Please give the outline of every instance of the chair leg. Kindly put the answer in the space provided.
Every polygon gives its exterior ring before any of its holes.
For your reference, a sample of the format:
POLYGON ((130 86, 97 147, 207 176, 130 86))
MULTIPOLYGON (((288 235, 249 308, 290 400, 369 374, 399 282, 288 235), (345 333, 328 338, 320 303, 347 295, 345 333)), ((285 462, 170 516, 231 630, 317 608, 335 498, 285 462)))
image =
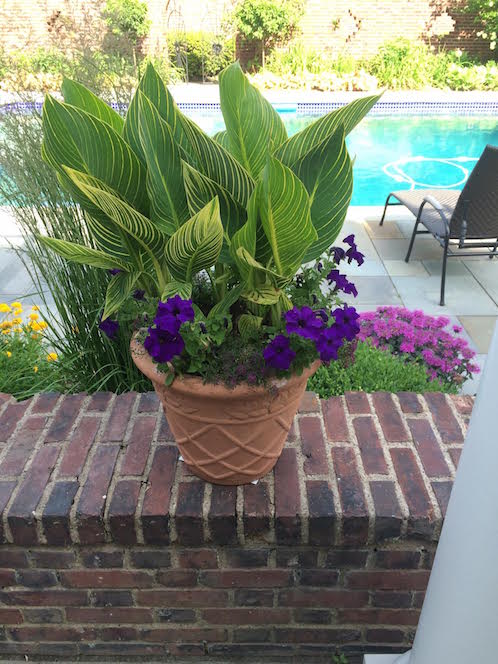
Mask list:
POLYGON ((497 256, 498 242, 498 237, 497 240, 493 247, 492 251, 489 256, 489 258, 490 260, 497 256))
POLYGON ((441 283, 440 306, 445 306, 445 292, 446 272, 448 253, 448 237, 445 243, 443 257, 442 272, 441 283))
POLYGON ((389 199, 391 198, 391 194, 389 194, 386 200, 386 201, 382 217, 380 221, 379 226, 383 226, 388 205, 389 205, 389 199))
POLYGON ((406 264, 407 263, 409 262, 413 246, 417 232, 418 226, 420 222, 418 217, 417 219, 414 226, 414 227, 409 246, 405 259, 406 264))

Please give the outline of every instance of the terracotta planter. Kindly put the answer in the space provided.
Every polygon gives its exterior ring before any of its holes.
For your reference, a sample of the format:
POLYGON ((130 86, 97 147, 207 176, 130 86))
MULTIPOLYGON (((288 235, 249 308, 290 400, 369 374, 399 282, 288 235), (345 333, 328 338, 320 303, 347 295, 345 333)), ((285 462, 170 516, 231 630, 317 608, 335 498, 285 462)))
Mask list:
POLYGON ((270 387, 251 387, 243 384, 231 389, 221 385, 204 384, 200 378, 190 376, 178 378, 168 387, 164 384, 165 376, 159 370, 141 344, 134 339, 131 344, 132 357, 136 365, 151 381, 163 405, 166 416, 182 456, 192 473, 214 484, 233 485, 245 484, 262 477, 273 468, 281 453, 291 425, 306 387, 307 379, 318 369, 319 361, 315 363, 300 376, 294 376, 287 380, 274 381, 270 387))

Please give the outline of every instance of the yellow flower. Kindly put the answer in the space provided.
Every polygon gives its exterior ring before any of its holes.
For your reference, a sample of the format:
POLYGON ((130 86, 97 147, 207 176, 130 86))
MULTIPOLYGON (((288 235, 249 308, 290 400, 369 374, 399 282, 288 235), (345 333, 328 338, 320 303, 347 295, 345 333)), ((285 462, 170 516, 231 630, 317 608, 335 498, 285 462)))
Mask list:
POLYGON ((38 366, 35 365, 33 368, 34 372, 37 373, 38 371, 38 366))
POLYGON ((17 318, 17 317, 12 319, 12 324, 15 325, 22 325, 22 318, 17 318))
POLYGON ((39 315, 36 313, 32 313, 29 315, 29 319, 33 321, 35 321, 39 319, 39 315))
POLYGON ((11 309, 8 304, 4 303, 0 303, 0 313, 10 313, 11 311, 11 309))
POLYGON ((39 334, 33 334, 32 333, 31 338, 35 340, 40 338, 41 335, 39 334))
POLYGON ((39 331, 44 328, 42 328, 41 323, 39 323, 35 321, 32 321, 30 325, 32 330, 37 331, 39 331))
POLYGON ((41 330, 47 329, 48 325, 45 321, 40 321, 39 326, 41 330))
POLYGON ((11 305, 12 308, 22 309, 22 303, 15 301, 16 302, 12 302, 11 305))
POLYGON ((47 355, 47 361, 55 361, 59 358, 58 357, 57 353, 53 352, 47 355))
POLYGON ((37 305, 33 305, 32 307, 32 311, 39 311, 39 307, 37 305))
POLYGON ((5 353, 8 358, 10 358, 12 356, 12 352, 10 351, 6 351, 5 353))
POLYGON ((7 329, 11 328, 13 324, 12 321, 8 320, 1 322, 0 325, 0 329, 7 329))
POLYGON ((3 331, 2 329, 2 334, 4 335, 8 335, 10 333, 10 329, 4 329, 3 331))

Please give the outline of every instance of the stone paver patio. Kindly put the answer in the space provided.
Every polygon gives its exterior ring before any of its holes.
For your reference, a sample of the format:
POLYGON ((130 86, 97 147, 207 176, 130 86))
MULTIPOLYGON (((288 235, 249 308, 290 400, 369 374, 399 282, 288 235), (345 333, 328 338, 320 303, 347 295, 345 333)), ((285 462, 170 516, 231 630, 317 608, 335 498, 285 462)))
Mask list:
MULTIPOLYGON (((341 237, 355 233, 360 250, 367 256, 364 265, 360 267, 346 265, 340 268, 353 277, 359 293, 353 304, 361 311, 370 310, 381 305, 395 305, 424 310, 428 314, 449 316, 454 323, 464 326, 464 334, 478 354, 477 362, 483 365, 498 315, 498 260, 481 257, 461 259, 451 258, 448 263, 446 295, 446 307, 439 307, 439 296, 442 250, 437 242, 430 236, 419 236, 416 240, 410 263, 406 264, 404 259, 413 225, 414 218, 408 211, 396 208, 390 210, 383 228, 378 225, 381 207, 351 207, 341 237)), ((8 209, 0 207, 0 302, 24 298, 27 304, 36 303, 29 275, 19 259, 9 247, 9 243, 20 245, 21 237, 8 209)), ((464 392, 474 393, 477 386, 477 379, 466 383, 464 392)))

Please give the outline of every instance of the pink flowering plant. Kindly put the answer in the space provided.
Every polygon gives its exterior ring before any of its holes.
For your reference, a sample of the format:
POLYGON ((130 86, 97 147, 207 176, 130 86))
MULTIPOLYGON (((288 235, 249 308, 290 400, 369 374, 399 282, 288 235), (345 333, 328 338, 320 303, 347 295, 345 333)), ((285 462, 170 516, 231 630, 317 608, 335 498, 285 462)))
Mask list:
POLYGON ((444 386, 457 386, 480 371, 479 366, 472 361, 476 354, 469 346, 467 341, 460 335, 462 328, 457 326, 447 329, 450 324, 449 318, 442 316, 436 317, 427 315, 421 310, 412 311, 401 307, 378 307, 375 311, 362 313, 359 318, 360 330, 358 337, 361 341, 368 340, 376 347, 388 350, 394 354, 421 364, 425 367, 429 378, 437 380, 444 386))

